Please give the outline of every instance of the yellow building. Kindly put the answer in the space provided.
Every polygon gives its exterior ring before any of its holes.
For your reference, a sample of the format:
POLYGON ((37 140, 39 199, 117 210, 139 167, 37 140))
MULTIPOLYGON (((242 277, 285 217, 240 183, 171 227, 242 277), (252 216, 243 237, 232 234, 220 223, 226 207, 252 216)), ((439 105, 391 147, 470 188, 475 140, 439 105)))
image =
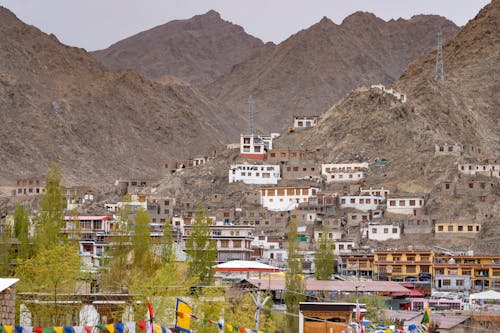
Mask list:
POLYGON ((434 253, 430 250, 374 250, 374 279, 378 280, 399 281, 428 281, 431 279, 432 267, 434 253))
POLYGON ((439 275, 443 276, 464 275, 471 277, 472 286, 473 290, 500 289, 500 255, 494 256, 470 255, 464 255, 460 256, 454 255, 435 255, 433 266, 433 276, 439 275))
POLYGON ((369 253, 350 253, 348 254, 341 254, 342 264, 342 274, 351 276, 355 276, 359 278, 373 278, 373 265, 374 255, 369 253))
POLYGON ((477 223, 469 222, 443 222, 435 224, 435 233, 436 237, 447 237, 451 235, 455 236, 474 237, 480 232, 481 228, 481 224, 477 223))

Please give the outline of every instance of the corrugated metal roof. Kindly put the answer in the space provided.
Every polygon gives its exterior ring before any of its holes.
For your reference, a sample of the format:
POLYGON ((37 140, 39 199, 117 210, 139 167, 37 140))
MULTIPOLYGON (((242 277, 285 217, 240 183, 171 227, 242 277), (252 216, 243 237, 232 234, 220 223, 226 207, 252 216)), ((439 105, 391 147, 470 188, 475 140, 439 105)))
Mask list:
MULTIPOLYGON (((305 280, 305 289, 311 291, 330 291, 353 292, 357 291, 361 293, 364 292, 388 292, 393 293, 397 292, 404 293, 408 293, 411 291, 397 282, 385 281, 346 281, 314 280, 305 280)), ((285 290, 285 280, 250 279, 249 282, 257 286, 260 284, 260 289, 281 290, 285 290)))

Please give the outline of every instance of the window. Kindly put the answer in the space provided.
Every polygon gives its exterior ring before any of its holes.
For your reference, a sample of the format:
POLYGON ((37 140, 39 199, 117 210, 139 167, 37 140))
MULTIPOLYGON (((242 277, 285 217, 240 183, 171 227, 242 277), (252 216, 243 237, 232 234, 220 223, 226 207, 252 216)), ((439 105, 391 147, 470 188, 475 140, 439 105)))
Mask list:
POLYGON ((354 204, 355 202, 355 198, 351 198, 350 201, 350 203, 354 204))
POLYGON ((409 200, 410 204, 409 202, 410 206, 415 206, 415 200, 410 200, 410 202, 409 200))
POLYGON ((396 206, 396 201, 394 200, 390 200, 389 205, 392 206, 396 206))
POLYGON ((462 229, 464 229, 462 225, 459 225, 458 228, 459 233, 460 232, 465 231, 462 229))
POLYGON ((241 248, 241 246, 242 242, 239 240, 233 240, 233 248, 241 248))
POLYGON ((456 280, 456 285, 457 287, 461 287, 464 286, 464 280, 458 279, 460 280, 456 280))
POLYGON ((447 231, 452 232, 454 230, 453 225, 449 225, 447 228, 447 231))
POLYGON ((406 273, 416 273, 416 266, 407 266, 406 269, 406 273))
POLYGON ((386 261, 386 256, 378 256, 378 260, 381 261, 386 261))
POLYGON ((397 228, 392 228, 392 232, 393 234, 397 234, 398 230, 397 228))
POLYGON ((438 231, 444 231, 444 226, 440 225, 438 227, 438 231))
POLYGON ((471 190, 474 186, 474 184, 473 183, 469 183, 468 185, 470 189, 471 187, 471 190))
POLYGON ((377 229, 376 228, 372 228, 372 234, 376 234, 377 233, 377 229))
POLYGON ((399 200, 399 206, 405 206, 405 200, 399 200))
POLYGON ((450 286, 451 284, 451 280, 449 279, 443 279, 442 281, 442 285, 445 286, 450 286))
POLYGON ((449 183, 445 183, 445 189, 450 189, 450 184, 449 183))
POLYGON ((384 228, 384 234, 388 234, 389 232, 388 233, 388 228, 384 228))

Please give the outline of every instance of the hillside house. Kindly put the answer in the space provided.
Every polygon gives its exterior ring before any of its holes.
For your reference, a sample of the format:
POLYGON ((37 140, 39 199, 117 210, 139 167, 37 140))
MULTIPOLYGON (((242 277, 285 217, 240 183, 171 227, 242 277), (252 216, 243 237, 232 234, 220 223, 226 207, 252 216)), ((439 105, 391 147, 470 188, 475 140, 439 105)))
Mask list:
POLYGON ((391 88, 387 89, 384 85, 380 84, 376 84, 378 85, 371 85, 371 89, 374 89, 383 93, 385 93, 393 96, 398 100, 403 103, 406 103, 407 99, 407 98, 406 94, 405 94, 398 92, 391 88))
POLYGON ((297 115, 293 117, 293 130, 298 130, 310 128, 316 126, 319 117, 317 116, 297 116, 297 115))
POLYGON ((361 228, 362 236, 371 240, 380 241, 385 241, 391 239, 400 239, 401 233, 401 229, 399 224, 368 223, 366 227, 361 228))
POLYGON ((252 257, 257 260, 276 267, 286 267, 287 254, 287 250, 283 248, 283 240, 279 237, 275 236, 262 235, 255 237, 251 244, 253 251, 252 257))
POLYGON ((399 221, 402 225, 404 235, 405 234, 429 234, 434 231, 434 227, 436 220, 424 215, 419 217, 410 216, 406 216, 406 217, 399 221))
POLYGON ((475 237, 481 230, 481 224, 472 222, 458 221, 452 221, 448 222, 439 222, 435 224, 434 229, 435 234, 437 238, 441 237, 443 238, 447 238, 451 236, 456 237, 456 236, 465 237, 475 237))
POLYGON ((385 199, 384 197, 380 196, 375 196, 367 194, 361 195, 340 195, 338 201, 339 207, 343 209, 348 208, 353 208, 365 212, 372 210, 377 210, 379 206, 385 199))
POLYGON ((229 183, 237 182, 240 181, 246 184, 275 185, 276 185, 281 178, 280 175, 280 165, 261 165, 239 164, 236 165, 231 165, 229 171, 228 177, 229 179, 229 183))
POLYGON ((272 149, 269 153, 267 158, 268 162, 273 164, 275 163, 279 163, 283 164, 288 163, 300 163, 300 161, 308 159, 310 154, 304 150, 277 149, 272 149))
POLYGON ((412 215, 417 216, 417 210, 423 208, 424 204, 424 197, 398 196, 392 196, 387 199, 387 206, 386 210, 391 213, 398 214, 412 215))
POLYGON ((434 288, 440 291, 457 292, 470 290, 472 286, 471 276, 463 275, 457 275, 453 274, 443 275, 439 274, 439 275, 434 276, 434 288))
POLYGON ((320 175, 319 169, 317 165, 313 163, 301 163, 299 164, 287 164, 283 165, 282 169, 283 179, 290 180, 296 180, 315 179, 319 179, 320 175))
POLYGON ((345 182, 357 182, 362 180, 365 176, 365 170, 367 170, 369 166, 368 163, 350 163, 328 164, 321 164, 321 173, 326 179, 326 183, 345 182))
POLYGON ((27 178, 17 179, 16 182, 16 186, 14 196, 36 196, 45 193, 45 176, 40 176, 38 177, 27 178))
POLYGON ((500 164, 496 163, 496 159, 491 161, 487 161, 492 163, 462 163, 458 165, 458 170, 462 173, 468 175, 483 175, 481 176, 500 178, 500 164))
POLYGON ((450 155, 455 156, 459 156, 463 153, 464 149, 463 145, 459 143, 441 143, 439 144, 435 144, 435 156, 445 156, 450 155))
POLYGON ((262 207, 272 211, 289 211, 294 209, 302 202, 307 202, 308 198, 316 195, 320 190, 320 188, 311 186, 307 187, 293 186, 288 187, 264 187, 260 189, 261 203, 262 207))
POLYGON ((384 189, 384 187, 371 187, 367 188, 360 188, 360 194, 368 194, 376 196, 382 196, 386 198, 390 193, 391 192, 387 189, 384 189))
POLYGON ((270 136, 266 136, 251 134, 247 135, 241 134, 240 139, 240 153, 242 157, 249 159, 253 159, 262 160, 266 159, 268 151, 272 150, 272 140, 280 135, 273 132, 270 136))

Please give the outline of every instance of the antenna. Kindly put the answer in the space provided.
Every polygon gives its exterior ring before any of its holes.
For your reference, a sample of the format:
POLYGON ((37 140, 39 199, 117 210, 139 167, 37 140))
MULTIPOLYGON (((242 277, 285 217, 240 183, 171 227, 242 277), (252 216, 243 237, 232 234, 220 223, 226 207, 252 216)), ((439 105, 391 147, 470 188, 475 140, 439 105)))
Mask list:
POLYGON ((249 134, 253 135, 254 133, 254 122, 253 97, 254 96, 250 95, 247 102, 248 104, 247 114, 248 120, 248 130, 249 134))
POLYGON ((444 66, 443 51, 442 38, 442 34, 441 27, 438 32, 438 39, 436 60, 435 71, 435 75, 434 79, 436 82, 444 84, 445 82, 445 73, 444 66))

